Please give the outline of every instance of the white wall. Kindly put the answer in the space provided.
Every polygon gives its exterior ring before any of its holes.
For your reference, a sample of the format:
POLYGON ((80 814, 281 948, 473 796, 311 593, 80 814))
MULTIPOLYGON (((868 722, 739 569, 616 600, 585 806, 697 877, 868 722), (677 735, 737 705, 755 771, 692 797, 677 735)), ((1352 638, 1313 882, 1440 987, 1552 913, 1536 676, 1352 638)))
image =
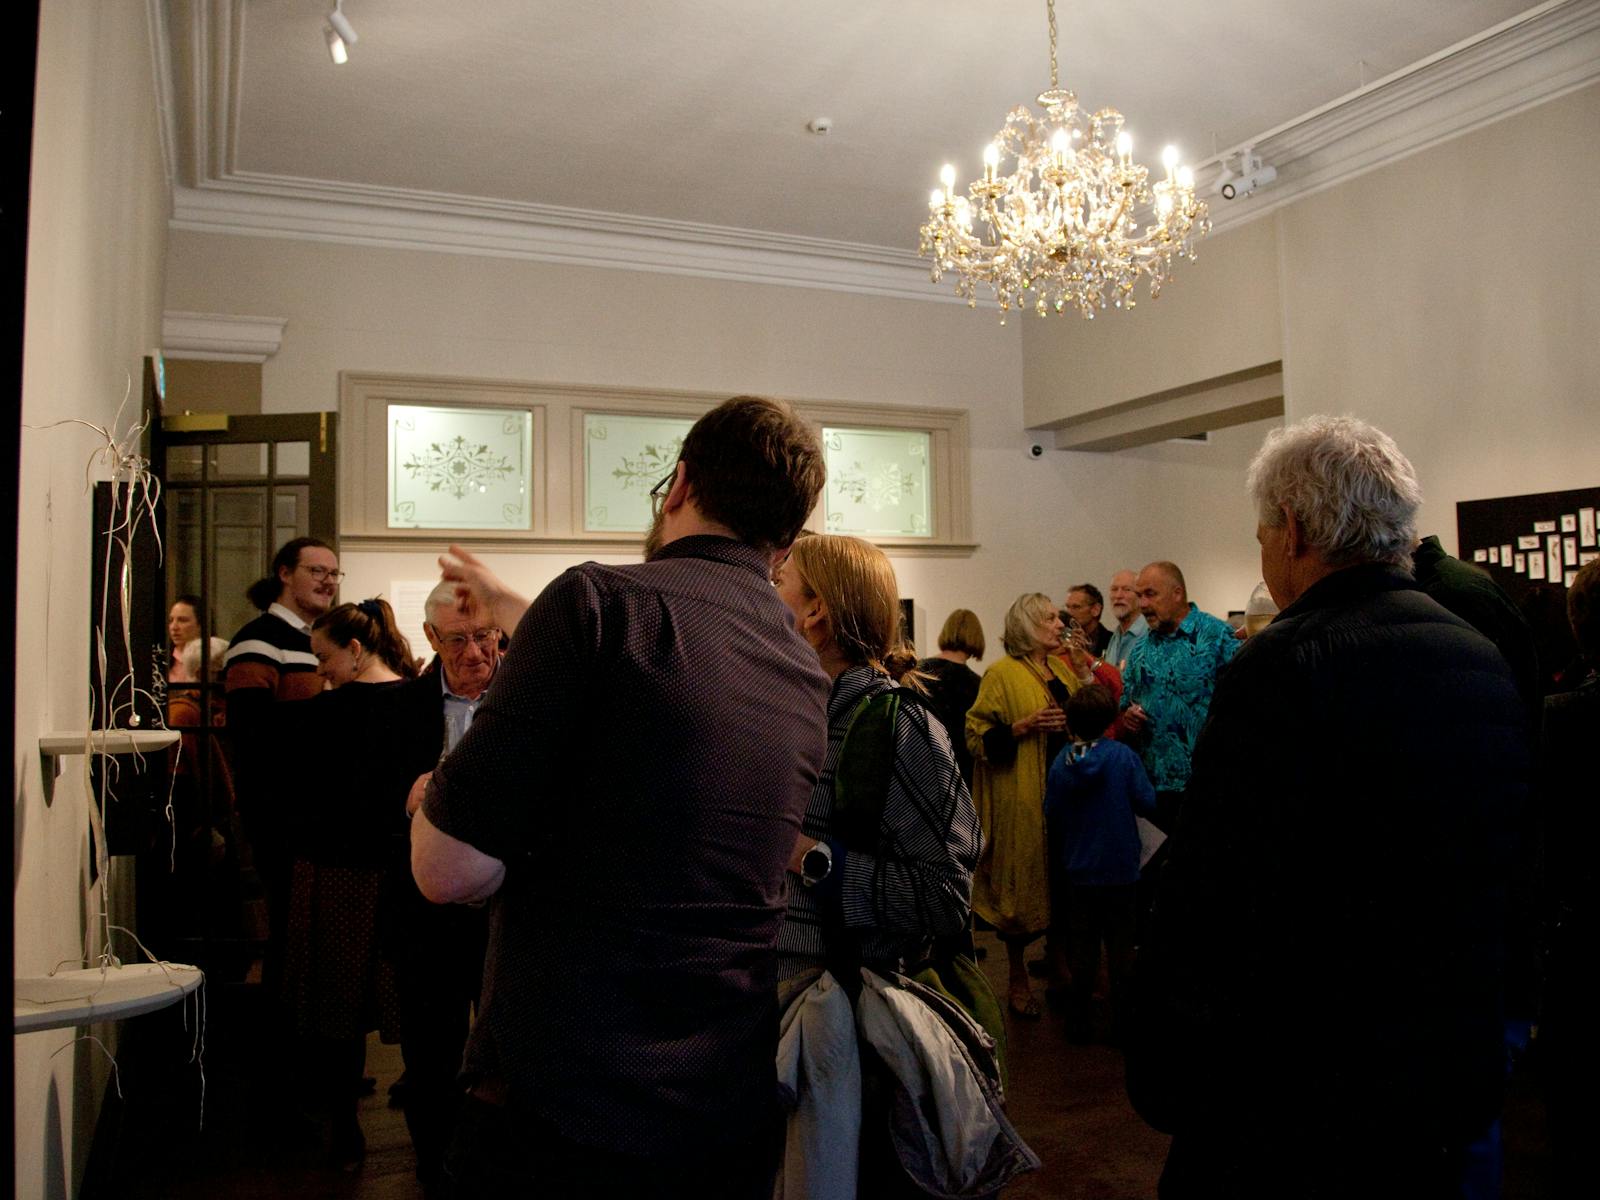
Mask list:
POLYGON ((1456 548, 1456 502, 1600 485, 1600 244, 1593 235, 1594 197, 1600 194, 1600 88, 1591 86, 1294 203, 1208 244, 1154 305, 1087 327, 1028 325, 1023 342, 1031 419, 1047 420, 1142 395, 1152 381, 1166 388, 1204 381, 1217 374, 1219 348, 1232 354, 1224 369, 1238 369, 1272 346, 1271 330, 1280 326, 1287 421, 1320 412, 1354 413, 1387 430, 1414 462, 1425 492, 1422 527, 1456 548), (1223 286, 1238 265, 1248 265, 1259 286, 1223 286), (1137 367, 1129 366, 1140 326, 1151 333, 1137 367), (1247 249, 1235 265, 1219 259, 1247 249))
MULTIPOLYGON (((1059 453, 1032 460, 1021 411, 1021 359, 1017 322, 1001 327, 995 314, 943 303, 918 303, 819 291, 425 252, 174 232, 169 257, 167 308, 287 317, 282 349, 263 368, 263 410, 335 409, 340 370, 430 373, 528 381, 758 393, 809 399, 964 408, 971 412, 975 554, 968 558, 896 557, 903 592, 918 601, 919 640, 926 646, 949 609, 962 605, 976 610, 996 642, 1005 608, 1022 591, 1044 590, 1059 598, 1066 583, 1085 577, 1104 583, 1123 562, 1170 555, 1210 564, 1195 576, 1219 584, 1198 598, 1219 608, 1240 607, 1255 579, 1255 566, 1240 567, 1236 515, 1236 466, 1225 447, 1172 447, 1119 456, 1059 453)), ((346 552, 346 596, 365 595, 433 574, 432 553, 346 552)), ((495 568, 532 591, 589 554, 536 553, 499 556, 495 568)))
MULTIPOLYGON (((41 13, 30 209, 22 420, 35 427, 70 418, 109 425, 131 378, 137 415, 142 356, 159 344, 167 204, 156 121, 156 102, 144 5, 83 0, 44 0, 41 13)), ((74 758, 57 784, 52 806, 44 806, 37 738, 43 730, 84 728, 88 705, 90 506, 83 474, 96 437, 84 428, 25 429, 19 485, 16 729, 13 789, 18 851, 14 866, 15 968, 18 975, 39 974, 82 953, 80 886, 87 855, 87 803, 74 758)), ((74 1030, 25 1034, 15 1039, 15 1189, 19 1198, 73 1195, 106 1078, 105 1064, 88 1042, 51 1055, 72 1040, 74 1030)), ((95 1030, 115 1046, 113 1029, 95 1030)))
POLYGON ((1455 548, 1457 501, 1600 485, 1600 245, 1594 238, 1595 197, 1600 194, 1600 87, 1592 86, 1286 208, 1281 215, 1287 420, 1319 412, 1354 412, 1390 432, 1413 461, 1425 490, 1423 525, 1455 548))
POLYGON ((1142 285, 1135 292, 1137 307, 1131 312, 1108 310, 1092 321, 1019 318, 1023 328, 1025 410, 1029 423, 1041 426, 1120 405, 1126 402, 1273 363, 1284 356, 1279 297, 1278 247, 1275 221, 1269 217, 1199 241, 1196 260, 1178 262, 1160 296, 1152 301, 1142 285))

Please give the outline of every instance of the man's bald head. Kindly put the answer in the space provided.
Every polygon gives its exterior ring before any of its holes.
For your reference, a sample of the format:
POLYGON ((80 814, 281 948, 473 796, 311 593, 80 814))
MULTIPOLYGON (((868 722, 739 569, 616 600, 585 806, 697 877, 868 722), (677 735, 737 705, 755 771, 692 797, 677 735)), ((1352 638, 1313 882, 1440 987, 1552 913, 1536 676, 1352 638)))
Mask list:
POLYGON ((1139 573, 1135 586, 1140 610, 1152 629, 1167 633, 1175 631, 1188 614, 1189 604, 1184 576, 1177 565, 1169 561, 1159 560, 1146 565, 1139 573))

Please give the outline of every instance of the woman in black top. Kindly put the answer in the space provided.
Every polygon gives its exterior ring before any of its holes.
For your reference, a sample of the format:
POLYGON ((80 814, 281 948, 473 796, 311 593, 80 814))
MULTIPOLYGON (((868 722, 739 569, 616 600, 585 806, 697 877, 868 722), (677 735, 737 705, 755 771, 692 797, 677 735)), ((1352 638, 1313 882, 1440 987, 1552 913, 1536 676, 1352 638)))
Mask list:
POLYGON ((976 615, 968 609, 958 608, 949 614, 938 637, 939 655, 919 661, 918 671, 928 677, 924 685, 932 710, 947 730, 961 775, 970 790, 974 760, 965 742, 965 718, 978 694, 980 678, 967 664, 969 659, 981 660, 985 651, 984 633, 976 615))
POLYGON ((365 1156, 357 1108, 367 1032, 378 1028, 385 1041, 398 1041, 398 1001, 392 969, 379 951, 378 912, 386 871, 404 862, 408 830, 404 804, 413 774, 401 756, 384 750, 394 731, 395 688, 416 673, 409 647, 387 602, 376 599, 337 606, 314 622, 309 640, 328 690, 304 702, 278 705, 286 754, 278 797, 287 806, 293 859, 282 993, 302 1044, 307 1089, 327 1121, 330 1164, 351 1168, 365 1156))

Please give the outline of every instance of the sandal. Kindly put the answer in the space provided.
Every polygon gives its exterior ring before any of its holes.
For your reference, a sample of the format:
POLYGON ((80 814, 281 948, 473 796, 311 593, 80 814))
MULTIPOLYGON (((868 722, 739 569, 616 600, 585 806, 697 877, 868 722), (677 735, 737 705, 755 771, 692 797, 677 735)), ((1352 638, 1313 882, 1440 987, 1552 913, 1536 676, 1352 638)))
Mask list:
POLYGON ((1014 1015, 1027 1019, 1038 1019, 1041 1015, 1041 1010, 1037 999, 1031 992, 1025 993, 1011 993, 1008 1002, 1008 1006, 1014 1015))

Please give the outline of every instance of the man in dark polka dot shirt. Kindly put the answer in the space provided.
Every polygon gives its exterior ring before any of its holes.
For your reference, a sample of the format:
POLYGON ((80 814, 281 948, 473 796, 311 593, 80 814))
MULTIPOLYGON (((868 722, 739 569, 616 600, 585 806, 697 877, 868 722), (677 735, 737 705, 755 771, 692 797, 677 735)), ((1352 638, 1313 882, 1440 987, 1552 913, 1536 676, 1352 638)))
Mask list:
POLYGON ((528 607, 470 554, 456 547, 441 563, 462 594, 515 634, 494 686, 459 745, 438 768, 413 824, 413 871, 424 894, 437 902, 491 900, 491 931, 482 1005, 462 1069, 468 1097, 449 1169, 456 1195, 614 1195, 753 1197, 769 1195, 779 1133, 774 1062, 777 1032, 774 941, 785 907, 785 867, 823 757, 828 682, 768 580, 810 513, 825 476, 817 434, 782 403, 740 396, 704 415, 687 435, 678 464, 652 493, 656 511, 643 563, 619 567, 588 563, 565 572, 528 607))

